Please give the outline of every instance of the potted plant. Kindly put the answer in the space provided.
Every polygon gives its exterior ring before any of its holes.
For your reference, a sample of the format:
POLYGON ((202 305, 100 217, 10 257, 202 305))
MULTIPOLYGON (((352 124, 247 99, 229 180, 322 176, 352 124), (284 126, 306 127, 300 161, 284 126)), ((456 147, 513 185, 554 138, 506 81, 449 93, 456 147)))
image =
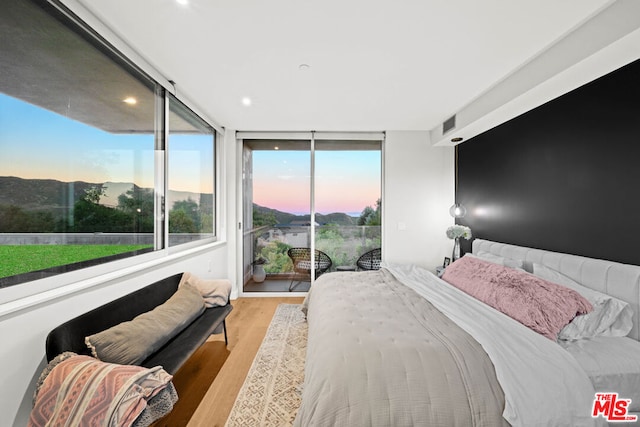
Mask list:
POLYGON ((256 283, 262 283, 266 277, 266 273, 264 269, 264 265, 269 261, 263 257, 259 257, 252 263, 253 269, 253 281, 256 283))

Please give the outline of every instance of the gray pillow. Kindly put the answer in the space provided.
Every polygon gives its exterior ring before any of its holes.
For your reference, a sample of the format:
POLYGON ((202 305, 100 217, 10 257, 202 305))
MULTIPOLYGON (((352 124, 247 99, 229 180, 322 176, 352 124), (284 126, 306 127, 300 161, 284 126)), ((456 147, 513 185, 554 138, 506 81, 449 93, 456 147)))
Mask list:
POLYGON ((100 360, 111 363, 138 365, 161 347, 203 313, 205 309, 204 302, 199 291, 190 286, 183 286, 174 293, 168 300, 151 311, 141 314, 130 321, 123 322, 106 330, 85 338, 85 342, 94 356, 100 360))

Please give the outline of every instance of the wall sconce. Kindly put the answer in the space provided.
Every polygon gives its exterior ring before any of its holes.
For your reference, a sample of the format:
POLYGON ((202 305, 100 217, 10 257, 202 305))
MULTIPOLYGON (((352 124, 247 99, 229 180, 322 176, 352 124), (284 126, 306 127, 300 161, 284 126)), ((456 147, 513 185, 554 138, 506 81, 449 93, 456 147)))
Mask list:
POLYGON ((449 210, 450 215, 455 218, 461 218, 465 216, 466 212, 466 208, 462 205, 459 203, 453 203, 455 204, 451 206, 449 210))

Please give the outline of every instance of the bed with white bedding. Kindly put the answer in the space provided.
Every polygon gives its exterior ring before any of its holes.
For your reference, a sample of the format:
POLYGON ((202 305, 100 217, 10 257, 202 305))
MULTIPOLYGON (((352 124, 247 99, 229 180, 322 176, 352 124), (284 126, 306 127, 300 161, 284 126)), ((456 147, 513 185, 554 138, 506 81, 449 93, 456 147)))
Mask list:
POLYGON ((640 351, 638 319, 640 267, 626 265, 479 240, 474 241, 474 253, 494 264, 537 269, 536 281, 560 283, 562 292, 575 292, 577 301, 588 300, 589 313, 571 316, 569 324, 551 333, 536 332, 525 320, 514 320, 507 306, 505 314, 423 269, 414 266, 386 264, 377 272, 327 274, 315 281, 306 301, 309 336, 302 401, 294 424, 300 426, 405 426, 422 425, 467 426, 471 425, 576 426, 604 425, 604 417, 591 417, 595 392, 618 392, 621 397, 632 399, 630 411, 640 411, 640 351), (584 287, 600 292, 589 294, 584 287), (567 339, 551 339, 557 335, 567 339))

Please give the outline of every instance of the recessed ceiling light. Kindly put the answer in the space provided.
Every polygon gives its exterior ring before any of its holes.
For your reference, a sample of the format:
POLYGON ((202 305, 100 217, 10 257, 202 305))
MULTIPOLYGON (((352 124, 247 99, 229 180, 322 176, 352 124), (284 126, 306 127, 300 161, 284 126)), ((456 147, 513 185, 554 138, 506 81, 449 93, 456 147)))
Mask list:
POLYGON ((177 3, 181 5, 186 5, 188 4, 188 0, 176 0, 177 3))
POLYGON ((299 70, 304 71, 308 70, 310 67, 310 65, 308 64, 303 63, 299 65, 299 70))
POLYGON ((243 97, 241 101, 243 105, 248 107, 249 106, 253 103, 252 102, 251 98, 247 97, 243 97))
POLYGON ((275 150, 279 150, 279 147, 277 146, 274 147, 275 150))
POLYGON ((137 99, 133 97, 128 97, 124 99, 123 102, 129 105, 133 105, 137 104, 137 99))

